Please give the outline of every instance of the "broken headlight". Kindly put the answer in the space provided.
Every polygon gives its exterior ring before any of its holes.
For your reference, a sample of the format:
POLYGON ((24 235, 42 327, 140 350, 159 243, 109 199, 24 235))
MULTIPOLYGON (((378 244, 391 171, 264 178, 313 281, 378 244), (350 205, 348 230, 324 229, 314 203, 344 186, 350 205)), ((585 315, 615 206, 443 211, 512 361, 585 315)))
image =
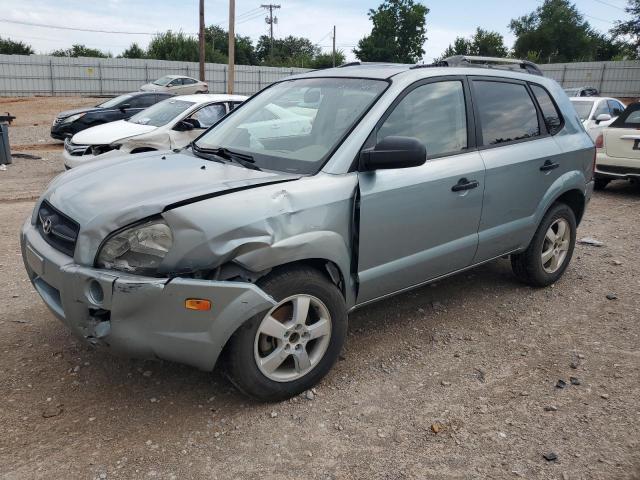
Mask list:
POLYGON ((96 263, 98 267, 118 270, 132 273, 152 275, 156 273, 160 265, 173 243, 173 236, 169 225, 162 219, 155 219, 139 224, 113 234, 104 242, 98 254, 96 263))

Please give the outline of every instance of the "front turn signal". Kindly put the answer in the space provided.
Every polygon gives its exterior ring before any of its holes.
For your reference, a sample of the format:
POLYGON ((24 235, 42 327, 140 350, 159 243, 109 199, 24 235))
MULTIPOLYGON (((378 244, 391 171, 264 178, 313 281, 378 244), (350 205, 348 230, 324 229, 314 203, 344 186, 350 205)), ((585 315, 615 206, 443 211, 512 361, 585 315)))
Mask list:
POLYGON ((211 300, 191 298, 185 300, 185 308, 190 310, 207 311, 211 309, 211 300))

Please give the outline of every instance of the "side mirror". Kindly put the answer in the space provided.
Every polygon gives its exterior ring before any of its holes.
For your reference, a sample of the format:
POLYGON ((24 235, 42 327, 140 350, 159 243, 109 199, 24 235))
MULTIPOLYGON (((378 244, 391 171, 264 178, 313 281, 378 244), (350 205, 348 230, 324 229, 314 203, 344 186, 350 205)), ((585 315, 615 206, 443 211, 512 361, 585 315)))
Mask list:
POLYGON ((178 122, 176 124, 173 129, 177 131, 190 131, 194 129, 195 128, 193 124, 189 122, 185 119, 178 122))
POLYGON ((119 108, 121 111, 125 111, 127 109, 131 108, 131 105, 128 103, 126 103, 121 105, 120 104, 119 108))
POLYGON ((423 165, 426 161, 426 148, 424 144, 416 138, 399 136, 390 136, 383 139, 372 149, 363 150, 360 154, 359 162, 361 171, 371 171, 381 169, 393 169, 413 167, 423 165))
POLYGON ((602 113, 604 114, 599 114, 596 118, 596 123, 599 123, 604 121, 608 121, 612 119, 611 115, 610 114, 606 114, 602 113))
POLYGON ((193 128, 199 129, 201 128, 205 128, 201 125, 200 121, 194 118, 187 118, 183 120, 183 121, 193 126, 193 128))

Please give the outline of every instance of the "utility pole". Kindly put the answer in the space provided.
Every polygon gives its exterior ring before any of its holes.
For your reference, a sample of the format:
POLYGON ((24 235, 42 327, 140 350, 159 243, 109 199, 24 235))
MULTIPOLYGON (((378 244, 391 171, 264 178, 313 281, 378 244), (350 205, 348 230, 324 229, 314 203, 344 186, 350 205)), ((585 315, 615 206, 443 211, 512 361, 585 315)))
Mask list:
POLYGON ((205 23, 204 18, 204 0, 200 0, 199 5, 199 81, 205 81, 205 35, 204 28, 205 23))
POLYGON ((333 29, 333 34, 332 51, 333 67, 336 67, 336 27, 334 24, 333 29))
POLYGON ((265 18, 266 23, 270 26, 270 56, 273 60, 273 25, 278 23, 277 17, 274 18, 273 14, 273 10, 281 8, 281 5, 271 4, 262 4, 261 7, 267 9, 269 12, 269 17, 265 18))
POLYGON ((233 94, 234 85, 235 61, 235 0, 229 0, 229 27, 228 32, 229 36, 228 43, 228 75, 227 86, 228 94, 233 94))

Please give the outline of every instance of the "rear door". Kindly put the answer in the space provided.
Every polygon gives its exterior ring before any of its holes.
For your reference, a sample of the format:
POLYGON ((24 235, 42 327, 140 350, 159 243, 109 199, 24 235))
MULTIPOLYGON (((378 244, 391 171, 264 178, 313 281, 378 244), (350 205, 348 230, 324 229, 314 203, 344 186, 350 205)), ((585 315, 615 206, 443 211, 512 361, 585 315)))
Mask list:
POLYGON ((480 152, 486 168, 483 209, 479 232, 479 248, 473 263, 489 260, 526 246, 536 228, 535 215, 543 197, 553 182, 571 167, 559 160, 561 150, 552 136, 561 127, 561 117, 552 99, 544 88, 537 86, 536 91, 546 106, 548 112, 544 117, 534 93, 525 81, 492 77, 475 77, 472 81, 480 152), (545 123, 545 116, 550 118, 551 123, 548 128, 545 123))
POLYGON ((475 148, 473 117, 468 86, 463 77, 443 77, 436 80, 423 81, 411 86, 400 96, 381 120, 364 148, 372 146, 387 136, 407 136, 417 138, 425 144, 427 152, 427 162, 420 167, 362 172, 358 175, 360 191, 358 273, 359 282, 358 303, 362 303, 421 283, 468 266, 476 252, 484 182, 484 168, 482 160, 475 148))

